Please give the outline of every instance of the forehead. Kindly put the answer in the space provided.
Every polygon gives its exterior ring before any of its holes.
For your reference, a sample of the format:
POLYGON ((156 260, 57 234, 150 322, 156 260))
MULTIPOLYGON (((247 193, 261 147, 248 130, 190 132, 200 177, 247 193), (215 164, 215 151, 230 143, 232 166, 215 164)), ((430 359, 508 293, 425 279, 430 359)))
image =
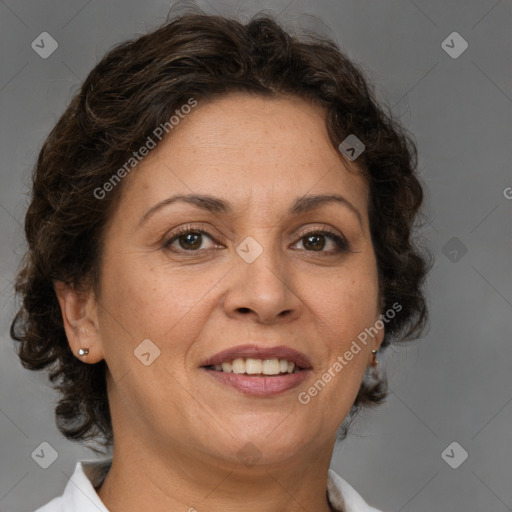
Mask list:
POLYGON ((233 94, 198 105, 193 111, 182 118, 169 135, 138 166, 128 180, 126 193, 132 206, 136 203, 147 207, 175 193, 206 193, 220 197, 241 208, 253 203, 262 206, 283 203, 307 194, 336 193, 342 194, 364 212, 367 208, 367 183, 355 166, 348 168, 331 142, 325 124, 325 111, 299 98, 269 98, 244 94, 233 94))

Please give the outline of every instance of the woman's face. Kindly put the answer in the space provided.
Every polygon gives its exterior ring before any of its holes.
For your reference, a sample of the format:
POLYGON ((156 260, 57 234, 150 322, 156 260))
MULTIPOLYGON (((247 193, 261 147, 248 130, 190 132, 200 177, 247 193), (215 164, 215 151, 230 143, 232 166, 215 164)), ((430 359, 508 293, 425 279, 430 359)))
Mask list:
POLYGON ((323 111, 299 99, 272 99, 236 94, 197 106, 174 127, 170 135, 125 178, 120 202, 106 231, 101 274, 101 293, 97 300, 98 347, 109 368, 109 396, 117 445, 135 440, 157 455, 183 453, 229 465, 250 461, 273 464, 330 454, 338 428, 355 400, 364 372, 371 360, 370 350, 379 346, 383 333, 368 341, 350 361, 343 357, 359 334, 378 320, 379 312, 377 267, 369 230, 367 183, 356 171, 349 172, 328 138, 323 111), (339 202, 309 199, 323 195, 341 195, 339 202), (330 369, 330 376, 311 393, 307 391, 330 369), (202 200, 171 200, 175 195, 202 196, 202 200), (346 362, 340 371, 332 368, 340 356, 346 362), (288 373, 288 362, 303 368, 297 373, 288 373), (224 363, 225 373, 207 365, 224 363))

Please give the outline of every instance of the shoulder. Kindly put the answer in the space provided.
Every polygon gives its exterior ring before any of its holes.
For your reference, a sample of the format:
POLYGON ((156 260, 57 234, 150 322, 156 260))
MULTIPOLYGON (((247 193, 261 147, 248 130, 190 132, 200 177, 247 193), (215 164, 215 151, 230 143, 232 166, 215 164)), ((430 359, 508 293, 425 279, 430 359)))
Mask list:
POLYGON ((64 501, 62 496, 61 496, 51 500, 51 501, 36 510, 35 512, 65 512, 65 506, 64 501))
POLYGON ((383 512, 371 506, 370 506, 354 488, 332 469, 329 469, 328 476, 328 487, 327 491, 331 505, 341 512, 383 512))
MULTIPOLYGON (((92 503, 99 512, 109 512, 100 499, 95 490, 100 484, 106 475, 110 466, 111 460, 106 459, 99 461, 82 461, 77 463, 73 474, 67 484, 63 494, 39 508, 34 512, 88 512, 92 503)), ((329 469, 327 491, 330 503, 341 512, 382 512, 367 503, 353 487, 334 471, 329 469)))
POLYGON ((111 460, 109 459, 104 459, 99 461, 83 461, 77 462, 75 469, 66 486, 62 495, 53 499, 49 502, 36 510, 35 512, 87 512, 91 510, 91 505, 94 505, 94 510, 100 512, 109 512, 100 499, 95 489, 99 486, 109 469, 111 460))

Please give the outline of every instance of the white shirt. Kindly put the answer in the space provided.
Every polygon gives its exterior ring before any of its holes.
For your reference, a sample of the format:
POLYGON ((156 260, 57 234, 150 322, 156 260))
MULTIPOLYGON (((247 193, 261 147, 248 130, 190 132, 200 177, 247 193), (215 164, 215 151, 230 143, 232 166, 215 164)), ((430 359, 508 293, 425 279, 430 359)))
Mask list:
MULTIPOLYGON (((55 498, 34 512, 109 512, 94 489, 99 488, 110 468, 111 458, 91 461, 78 461, 73 474, 69 480, 61 497, 55 498)), ((328 474, 327 493, 331 504, 338 512, 382 512, 377 509, 368 505, 358 493, 348 483, 332 470, 329 469, 328 474)))

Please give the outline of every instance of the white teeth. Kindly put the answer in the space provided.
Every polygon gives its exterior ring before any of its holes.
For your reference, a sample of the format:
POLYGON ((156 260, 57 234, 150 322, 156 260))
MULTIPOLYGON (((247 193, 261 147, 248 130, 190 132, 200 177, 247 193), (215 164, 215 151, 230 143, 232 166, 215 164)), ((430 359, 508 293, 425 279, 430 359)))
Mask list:
POLYGON ((232 372, 232 364, 228 362, 224 362, 223 364, 222 362, 221 368, 223 372, 230 373, 232 372))
POLYGON ((263 369, 264 365, 261 360, 257 359, 247 358, 245 364, 246 367, 245 372, 248 374, 256 374, 265 373, 263 369))
POLYGON ((268 359, 264 360, 252 358, 237 358, 230 362, 224 362, 220 365, 214 365, 213 368, 217 371, 228 373, 255 375, 277 375, 281 373, 292 373, 299 370, 295 368, 295 363, 287 361, 286 359, 268 359))
POLYGON ((263 374, 268 375, 275 375, 280 373, 280 369, 279 360, 277 359, 268 359, 263 361, 263 374))
POLYGON ((246 369, 246 364, 244 359, 238 358, 232 361, 232 372, 237 374, 241 374, 245 373, 246 369))

